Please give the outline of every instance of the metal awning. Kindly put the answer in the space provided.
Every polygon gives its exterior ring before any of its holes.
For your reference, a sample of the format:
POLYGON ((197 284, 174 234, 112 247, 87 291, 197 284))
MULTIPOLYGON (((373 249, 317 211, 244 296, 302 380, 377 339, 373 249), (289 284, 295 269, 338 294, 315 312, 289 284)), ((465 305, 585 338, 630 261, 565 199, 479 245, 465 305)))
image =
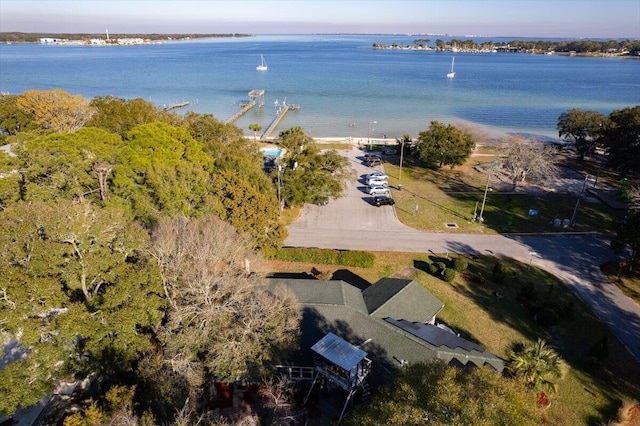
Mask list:
POLYGON ((354 370, 363 359, 367 356, 367 352, 364 351, 332 333, 328 333, 310 349, 344 370, 350 371, 354 370))

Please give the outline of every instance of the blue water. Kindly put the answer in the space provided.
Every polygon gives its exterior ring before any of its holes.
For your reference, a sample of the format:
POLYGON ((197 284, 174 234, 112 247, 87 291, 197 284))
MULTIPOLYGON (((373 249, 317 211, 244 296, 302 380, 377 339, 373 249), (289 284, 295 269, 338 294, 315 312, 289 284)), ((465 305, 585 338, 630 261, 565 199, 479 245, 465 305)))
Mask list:
POLYGON ((88 97, 111 95, 126 98, 140 97, 161 106, 189 100, 190 106, 175 111, 181 113, 189 110, 212 114, 220 120, 227 120, 239 110, 239 102, 247 99, 250 89, 265 89, 265 107, 251 111, 236 123, 248 137, 254 135, 247 127, 255 122, 266 128, 274 117, 275 100, 301 105, 301 110, 289 112, 278 130, 301 125, 310 136, 321 137, 372 137, 414 135, 428 128, 431 121, 475 124, 490 131, 526 133, 555 136, 558 115, 572 108, 595 110, 607 114, 613 110, 640 104, 640 60, 617 58, 590 58, 506 53, 486 54, 455 53, 455 79, 446 79, 453 54, 429 51, 372 50, 372 44, 412 44, 414 36, 335 36, 311 35, 306 36, 261 36, 248 38, 203 40, 128 47, 101 47, 28 45, 22 44, 0 45, 0 91, 18 94, 26 90, 59 88, 88 97), (256 71, 262 53, 269 66, 268 72, 256 71))

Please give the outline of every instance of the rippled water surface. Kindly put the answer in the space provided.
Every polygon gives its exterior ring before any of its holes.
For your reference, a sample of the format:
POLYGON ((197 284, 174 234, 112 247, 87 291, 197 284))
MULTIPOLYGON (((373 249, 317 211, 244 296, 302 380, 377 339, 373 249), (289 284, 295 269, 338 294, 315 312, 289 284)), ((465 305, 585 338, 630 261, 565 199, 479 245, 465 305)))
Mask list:
POLYGON ((176 112, 193 111, 211 114, 224 121, 239 111, 239 102, 247 99, 250 89, 265 89, 265 107, 251 111, 235 123, 249 136, 249 124, 258 122, 264 129, 274 119, 274 101, 301 105, 300 110, 289 112, 279 129, 301 125, 309 135, 320 137, 352 136, 395 137, 407 133, 414 135, 428 127, 431 121, 476 123, 490 130, 555 136, 558 114, 572 108, 596 110, 607 114, 613 110, 640 104, 640 60, 617 58, 592 58, 506 53, 455 53, 455 79, 446 79, 453 54, 432 51, 374 50, 371 44, 412 44, 414 38, 403 36, 263 36, 246 38, 205 40, 125 47, 54 46, 33 44, 0 45, 0 91, 18 94, 30 89, 58 88, 87 97, 110 95, 127 98, 140 97, 160 105, 188 101, 191 105, 176 112), (265 55, 269 71, 256 71, 261 54, 265 55))

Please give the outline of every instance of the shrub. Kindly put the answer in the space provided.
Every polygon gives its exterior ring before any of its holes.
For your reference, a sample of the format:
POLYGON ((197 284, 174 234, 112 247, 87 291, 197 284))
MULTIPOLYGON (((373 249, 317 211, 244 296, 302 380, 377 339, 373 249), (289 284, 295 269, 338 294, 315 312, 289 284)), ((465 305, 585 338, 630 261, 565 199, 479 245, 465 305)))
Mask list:
POLYGON ((492 273, 492 277, 494 282, 498 284, 502 284, 503 283, 507 276, 507 270, 506 266, 502 261, 498 261, 494 266, 492 273))
POLYGON ((325 264, 332 264, 356 267, 372 267, 375 263, 375 254, 364 251, 345 251, 329 249, 305 248, 281 248, 276 252, 275 257, 278 260, 294 262, 316 263, 325 264))
POLYGON ((460 272, 465 271, 468 267, 468 260, 463 257, 458 257, 453 260, 453 269, 456 271, 460 272))
POLYGON ((339 260, 338 264, 342 265, 356 267, 362 267, 366 268, 373 267, 376 259, 374 254, 370 252, 364 251, 350 251, 340 251, 339 260))
POLYGON ((447 265, 444 262, 440 261, 441 262, 436 262, 435 265, 437 266, 437 270, 442 273, 447 269, 447 265))
POLYGON ((446 282, 451 282, 454 280, 456 275, 456 271, 454 269, 446 268, 443 273, 443 277, 446 282))
POLYGON ((429 266, 429 271, 431 274, 435 274, 437 273, 439 269, 437 265, 434 263, 430 263, 429 266))

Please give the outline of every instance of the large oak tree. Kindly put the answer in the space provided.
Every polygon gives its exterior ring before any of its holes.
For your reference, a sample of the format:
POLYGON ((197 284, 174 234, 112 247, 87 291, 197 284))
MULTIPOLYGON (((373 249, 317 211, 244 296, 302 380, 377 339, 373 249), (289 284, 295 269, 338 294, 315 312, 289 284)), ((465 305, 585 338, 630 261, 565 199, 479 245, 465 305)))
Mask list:
POLYGON ((147 261, 143 253, 148 234, 121 209, 99 209, 86 202, 76 203, 59 199, 54 203, 22 202, 12 205, 0 213, 0 283, 0 342, 13 341, 18 355, 0 373, 0 413, 11 414, 18 405, 26 407, 36 402, 61 379, 83 378, 88 372, 105 371, 112 373, 130 370, 136 357, 153 349, 149 332, 160 325, 164 305, 160 278, 153 263, 147 261))
POLYGON ((25 92, 17 98, 16 103, 18 110, 34 120, 41 128, 57 131, 74 131, 84 126, 86 122, 90 119, 95 112, 94 108, 90 106, 88 101, 80 95, 72 95, 60 89, 55 89, 51 90, 29 90, 25 92))
POLYGON ((609 116, 611 125, 605 133, 604 139, 608 155, 608 165, 626 174, 640 172, 640 106, 628 107, 621 110, 615 110, 609 116))
POLYGON ((432 121, 428 130, 420 132, 416 145, 416 151, 420 159, 427 164, 428 167, 440 168, 446 165, 453 167, 457 165, 462 165, 471 154, 475 144, 472 134, 452 125, 446 125, 436 121, 432 121))
POLYGON ((371 404, 346 420, 345 424, 363 426, 386 425, 393 426, 418 425, 441 426, 450 425, 465 426, 488 425, 507 425, 532 426, 541 424, 543 419, 535 404, 535 395, 527 391, 521 383, 503 377, 488 367, 473 368, 468 371, 445 365, 440 359, 430 363, 409 365, 401 370, 393 385, 385 389, 372 400, 371 404))
POLYGON ((193 397, 199 397, 204 391, 204 385, 212 380, 232 382, 244 378, 257 379, 284 355, 296 341, 299 319, 298 309, 292 296, 275 296, 267 291, 261 276, 251 272, 261 261, 249 237, 238 234, 232 226, 212 216, 193 220, 184 217, 174 220, 162 219, 153 231, 151 251, 160 269, 165 296, 169 305, 166 320, 159 334, 167 368, 184 379, 193 397))
POLYGON ((280 133, 275 142, 284 150, 284 154, 278 161, 279 171, 276 167, 272 172, 275 181, 280 183, 282 197, 286 204, 294 207, 309 203, 326 201, 330 198, 336 198, 342 195, 348 175, 351 170, 348 160, 333 150, 322 151, 312 138, 305 134, 304 130, 299 127, 293 127, 280 133))
POLYGON ((578 158, 582 160, 587 155, 593 152, 608 124, 607 118, 604 114, 594 111, 576 109, 572 109, 561 114, 558 119, 557 128, 560 137, 574 144, 577 152, 578 158))

